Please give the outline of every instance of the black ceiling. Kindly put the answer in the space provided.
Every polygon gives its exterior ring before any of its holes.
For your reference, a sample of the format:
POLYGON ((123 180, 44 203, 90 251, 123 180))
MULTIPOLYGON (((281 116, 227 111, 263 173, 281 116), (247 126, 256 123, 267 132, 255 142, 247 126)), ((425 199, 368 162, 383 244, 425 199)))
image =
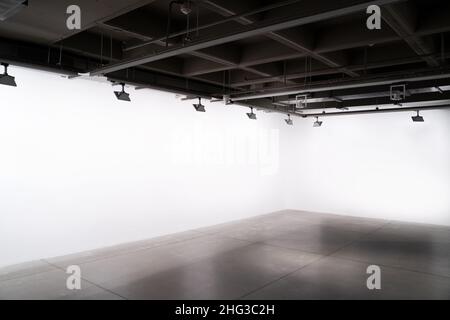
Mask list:
MULTIPOLYGON (((4 21, 0 21, 0 61, 57 71, 76 77, 80 73, 105 76, 111 80, 129 83, 142 88, 156 88, 188 95, 220 99, 226 96, 237 103, 274 111, 297 113, 299 95, 307 95, 308 109, 316 116, 318 109, 336 109, 336 113, 348 108, 390 104, 389 93, 392 83, 407 83, 407 99, 403 102, 418 103, 441 100, 440 105, 444 105, 450 85, 448 64, 450 56, 450 1, 446 0, 385 0, 375 1, 353 0, 311 0, 289 1, 249 0, 205 0, 191 1, 191 12, 188 16, 180 12, 181 3, 174 3, 169 16, 169 0, 149 0, 29 0, 27 6, 4 21), (79 5, 82 13, 82 30, 68 30, 66 26, 66 8, 73 4, 79 5), (369 30, 366 26, 366 8, 372 4, 381 5, 382 25, 381 30, 369 30)), ((299 114, 310 114, 299 109, 299 114)))

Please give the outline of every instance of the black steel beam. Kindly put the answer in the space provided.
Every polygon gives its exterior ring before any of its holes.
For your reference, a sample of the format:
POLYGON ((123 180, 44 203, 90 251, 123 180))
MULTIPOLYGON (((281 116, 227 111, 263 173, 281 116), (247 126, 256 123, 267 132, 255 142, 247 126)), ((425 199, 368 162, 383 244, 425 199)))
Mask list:
POLYGON ((364 12, 368 5, 375 4, 381 5, 398 2, 402 0, 379 0, 375 1, 355 0, 343 0, 338 3, 318 0, 316 3, 317 7, 305 7, 303 12, 296 12, 294 16, 284 17, 268 21, 263 21, 259 23, 241 27, 213 38, 201 39, 189 45, 171 48, 155 54, 149 54, 139 58, 126 59, 92 71, 91 74, 96 75, 105 74, 116 71, 163 59, 222 44, 240 40, 251 37, 265 34, 315 22, 356 12, 364 12))
POLYGON ((406 2, 398 4, 386 5, 383 9, 382 17, 397 34, 405 40, 405 41, 418 56, 425 56, 424 61, 426 61, 429 66, 434 67, 439 66, 439 60, 427 55, 434 53, 433 42, 431 41, 427 42, 421 37, 414 35, 416 28, 417 30, 415 21, 418 14, 417 9, 411 3, 406 2))
POLYGON ((310 84, 301 84, 294 86, 288 86, 281 88, 264 88, 258 91, 260 92, 248 93, 244 92, 235 94, 231 97, 236 101, 240 101, 271 97, 292 95, 297 94, 305 94, 313 92, 359 88, 393 84, 394 83, 400 83, 420 81, 443 79, 450 77, 450 68, 440 68, 438 69, 429 69, 407 70, 399 72, 380 74, 362 77, 358 79, 341 79, 327 80, 322 82, 318 82, 310 84))
POLYGON ((450 109, 450 105, 444 105, 440 106, 420 107, 409 107, 389 108, 383 109, 377 108, 369 110, 344 111, 337 112, 303 114, 299 116, 304 118, 319 117, 319 118, 324 117, 336 116, 353 115, 373 114, 382 113, 405 112, 410 112, 430 110, 441 110, 450 109))

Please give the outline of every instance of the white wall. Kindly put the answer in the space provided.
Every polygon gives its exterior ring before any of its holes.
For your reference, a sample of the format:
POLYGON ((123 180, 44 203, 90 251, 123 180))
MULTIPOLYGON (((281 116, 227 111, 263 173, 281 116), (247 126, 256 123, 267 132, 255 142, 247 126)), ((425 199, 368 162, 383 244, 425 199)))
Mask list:
POLYGON ((306 121, 296 121, 296 126, 288 130, 290 144, 287 157, 291 159, 290 170, 285 179, 288 185, 287 206, 291 208, 322 212, 436 224, 450 225, 450 110, 440 111, 429 111, 421 112, 425 119, 425 123, 413 123, 411 119, 412 113, 404 113, 333 117, 323 118, 323 126, 319 128, 312 127, 313 118, 306 121))
POLYGON ((57 75, 16 68, 10 68, 20 87, 14 88, 0 86, 1 103, 0 108, 0 266, 29 260, 54 256, 161 235, 279 210, 283 208, 282 197, 275 192, 279 184, 278 119, 263 116, 257 121, 251 121, 245 116, 246 108, 224 106, 220 103, 206 104, 207 113, 196 113, 191 104, 195 101, 181 102, 172 94, 155 91, 127 89, 132 95, 132 103, 116 101, 111 85, 85 80, 67 80, 57 75))
POLYGON ((180 102, 171 94, 155 91, 126 89, 132 93, 132 103, 116 101, 110 85, 91 81, 62 79, 57 75, 16 68, 10 68, 19 83, 19 88, 0 87, 0 266, 96 248, 180 231, 280 210, 286 208, 450 225, 450 149, 448 141, 450 132, 450 112, 424 112, 426 123, 413 125, 408 114, 326 118, 322 128, 311 128, 311 120, 295 119, 295 127, 286 127, 282 115, 258 113, 258 121, 249 121, 245 115, 248 109, 218 103, 206 104, 207 112, 203 114, 195 112, 190 102, 180 102))

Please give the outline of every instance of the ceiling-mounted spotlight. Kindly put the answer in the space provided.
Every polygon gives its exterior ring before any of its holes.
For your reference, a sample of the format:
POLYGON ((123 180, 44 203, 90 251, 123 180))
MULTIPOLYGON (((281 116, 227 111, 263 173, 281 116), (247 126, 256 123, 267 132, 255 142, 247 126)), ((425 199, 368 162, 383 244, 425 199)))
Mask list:
POLYGON ((125 92, 125 85, 124 83, 120 83, 121 87, 122 85, 122 90, 120 91, 114 91, 115 94, 118 100, 130 102, 131 100, 129 96, 129 93, 125 92))
POLYGON ((317 117, 316 116, 316 120, 313 124, 313 127, 321 127, 323 122, 318 120, 320 119, 317 117))
POLYGON ((198 104, 193 104, 194 107, 197 112, 205 112, 206 110, 205 111, 205 106, 201 104, 201 99, 200 97, 198 98, 199 102, 198 104))
POLYGON ((10 86, 16 87, 17 85, 15 81, 15 77, 9 75, 8 72, 8 68, 9 64, 5 63, 1 63, 2 66, 4 66, 4 73, 2 74, 0 74, 0 84, 10 86))
POLYGON ((248 118, 252 120, 256 120, 257 119, 256 115, 253 111, 253 108, 251 108, 251 112, 249 113, 247 113, 248 118))
POLYGON ((288 119, 285 119, 285 121, 287 125, 291 125, 292 126, 293 125, 293 121, 290 116, 290 114, 288 114, 288 119))
POLYGON ((424 122, 424 120, 423 116, 420 116, 419 114, 419 110, 417 110, 417 114, 416 116, 412 116, 413 123, 414 122, 424 122))

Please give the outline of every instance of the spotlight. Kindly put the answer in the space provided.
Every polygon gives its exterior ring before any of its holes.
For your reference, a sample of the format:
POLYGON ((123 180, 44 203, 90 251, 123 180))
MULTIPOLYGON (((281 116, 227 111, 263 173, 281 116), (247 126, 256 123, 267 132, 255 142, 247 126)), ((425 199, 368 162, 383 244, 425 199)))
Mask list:
POLYGON ((257 120, 256 114, 253 112, 253 108, 251 108, 251 112, 249 113, 247 113, 248 118, 252 120, 257 120))
POLYGON ((321 121, 319 121, 318 117, 316 117, 316 121, 313 123, 313 127, 321 127, 323 122, 321 121))
POLYGON ((4 73, 0 75, 0 84, 10 86, 16 87, 17 85, 15 81, 15 77, 9 75, 7 70, 9 65, 10 64, 4 63, 2 63, 0 64, 4 66, 4 73))
POLYGON ((288 114, 288 119, 285 119, 285 121, 287 125, 291 125, 292 126, 293 125, 293 121, 290 116, 290 114, 288 114))
POLYGON ((417 114, 416 116, 412 116, 413 123, 414 122, 424 122, 424 118, 423 117, 419 115, 419 110, 417 110, 417 114))
POLYGON ((198 100, 199 98, 199 103, 197 104, 193 104, 194 107, 197 112, 205 112, 206 110, 205 111, 205 106, 201 104, 201 99, 199 96, 198 100))
POLYGON ((122 90, 120 91, 114 91, 115 94, 118 100, 125 101, 126 101, 130 102, 131 100, 129 96, 129 93, 125 92, 125 85, 124 83, 120 83, 121 87, 122 85, 122 90))

